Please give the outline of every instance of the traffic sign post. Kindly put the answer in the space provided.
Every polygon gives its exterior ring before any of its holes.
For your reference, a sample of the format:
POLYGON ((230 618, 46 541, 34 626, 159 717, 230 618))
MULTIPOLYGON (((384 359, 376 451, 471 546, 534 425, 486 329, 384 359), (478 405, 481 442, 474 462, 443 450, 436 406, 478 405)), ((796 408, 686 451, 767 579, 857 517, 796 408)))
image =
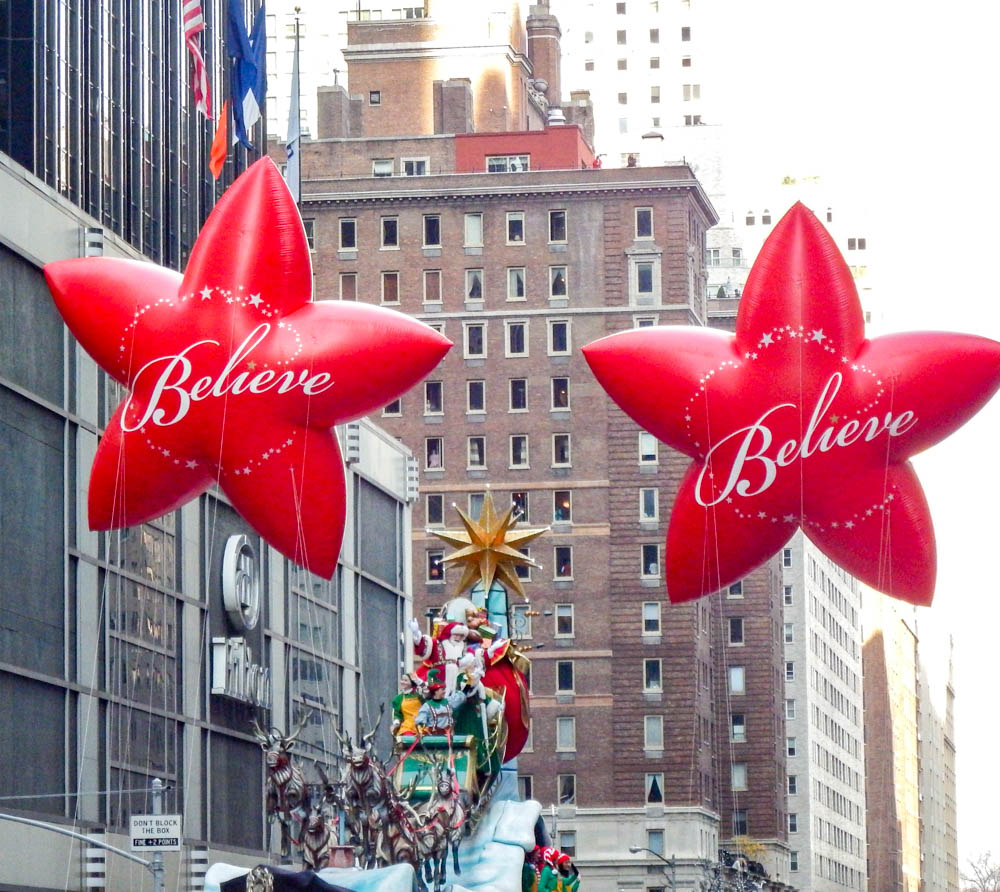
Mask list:
POLYGON ((162 815, 162 804, 164 783, 157 777, 152 783, 153 815, 132 815, 130 823, 131 850, 153 851, 150 869, 153 876, 153 892, 164 892, 164 870, 162 851, 181 851, 182 837, 181 815, 162 815))

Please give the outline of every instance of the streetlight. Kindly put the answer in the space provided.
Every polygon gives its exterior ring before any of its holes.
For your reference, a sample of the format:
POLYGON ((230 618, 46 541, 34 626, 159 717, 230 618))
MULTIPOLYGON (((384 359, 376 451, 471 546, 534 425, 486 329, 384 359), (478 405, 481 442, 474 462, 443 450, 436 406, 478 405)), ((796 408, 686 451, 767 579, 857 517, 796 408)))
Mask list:
POLYGON ((676 858, 672 855, 669 859, 649 848, 633 845, 629 847, 629 852, 633 854, 637 854, 641 852, 646 852, 658 859, 666 866, 663 869, 666 877, 666 867, 670 868, 669 882, 671 891, 676 890, 675 876, 676 872, 676 858))

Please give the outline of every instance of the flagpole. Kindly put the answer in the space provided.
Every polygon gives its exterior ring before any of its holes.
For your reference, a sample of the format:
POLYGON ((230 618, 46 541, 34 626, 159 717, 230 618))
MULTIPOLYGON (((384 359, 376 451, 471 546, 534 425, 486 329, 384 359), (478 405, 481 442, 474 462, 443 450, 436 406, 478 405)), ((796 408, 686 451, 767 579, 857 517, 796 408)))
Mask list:
POLYGON ((299 54, 299 21, 300 7, 296 5, 295 10, 295 68, 298 76, 295 83, 296 93, 296 113, 300 116, 297 122, 297 129, 299 133, 297 151, 299 155, 295 171, 297 176, 296 195, 301 214, 302 197, 301 190, 301 178, 302 162, 301 149, 302 145, 301 130, 301 100, 299 54))

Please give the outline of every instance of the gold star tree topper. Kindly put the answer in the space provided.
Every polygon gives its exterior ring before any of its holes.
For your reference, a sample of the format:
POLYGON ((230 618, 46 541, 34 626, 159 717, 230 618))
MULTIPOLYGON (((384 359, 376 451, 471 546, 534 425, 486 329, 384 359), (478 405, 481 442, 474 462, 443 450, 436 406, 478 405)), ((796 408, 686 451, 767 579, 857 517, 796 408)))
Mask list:
POLYGON ((491 492, 487 489, 478 521, 473 521, 458 505, 454 506, 464 524, 465 530, 428 531, 458 549, 444 558, 444 562, 463 565, 463 574, 456 593, 462 593, 480 581, 485 592, 489 591, 494 579, 521 597, 527 598, 517 573, 516 566, 541 567, 518 549, 546 532, 548 527, 514 530, 517 523, 513 504, 501 515, 497 515, 491 492))

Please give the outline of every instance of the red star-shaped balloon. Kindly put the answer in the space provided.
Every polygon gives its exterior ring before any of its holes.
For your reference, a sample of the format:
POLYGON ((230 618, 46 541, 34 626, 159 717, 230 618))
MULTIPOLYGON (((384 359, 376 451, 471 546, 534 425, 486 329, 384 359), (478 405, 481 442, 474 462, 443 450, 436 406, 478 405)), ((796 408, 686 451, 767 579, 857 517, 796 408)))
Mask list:
POLYGON ((380 408, 419 381, 439 362, 452 343, 429 327, 399 313, 364 304, 313 301, 309 251, 296 206, 271 160, 262 158, 235 182, 211 213, 195 245, 184 276, 147 263, 101 258, 67 260, 46 266, 44 272, 66 325, 106 372, 131 390, 111 421, 97 451, 90 479, 89 510, 91 528, 106 529, 137 524, 171 511, 217 482, 236 508, 268 542, 302 565, 328 578, 335 568, 344 527, 345 481, 340 451, 332 427, 380 408))
POLYGON ((776 226, 753 267, 740 304, 735 334, 689 327, 648 328, 616 334, 590 344, 583 351, 598 380, 622 409, 650 433, 694 459, 679 487, 667 535, 666 573, 670 601, 691 600, 737 580, 775 553, 800 525, 812 540, 839 565, 874 588, 916 604, 931 603, 937 563, 929 509, 909 458, 951 433, 976 412, 1000 386, 1000 343, 974 336, 927 332, 899 334, 865 340, 861 307, 850 272, 829 234, 809 210, 797 203, 776 226))

